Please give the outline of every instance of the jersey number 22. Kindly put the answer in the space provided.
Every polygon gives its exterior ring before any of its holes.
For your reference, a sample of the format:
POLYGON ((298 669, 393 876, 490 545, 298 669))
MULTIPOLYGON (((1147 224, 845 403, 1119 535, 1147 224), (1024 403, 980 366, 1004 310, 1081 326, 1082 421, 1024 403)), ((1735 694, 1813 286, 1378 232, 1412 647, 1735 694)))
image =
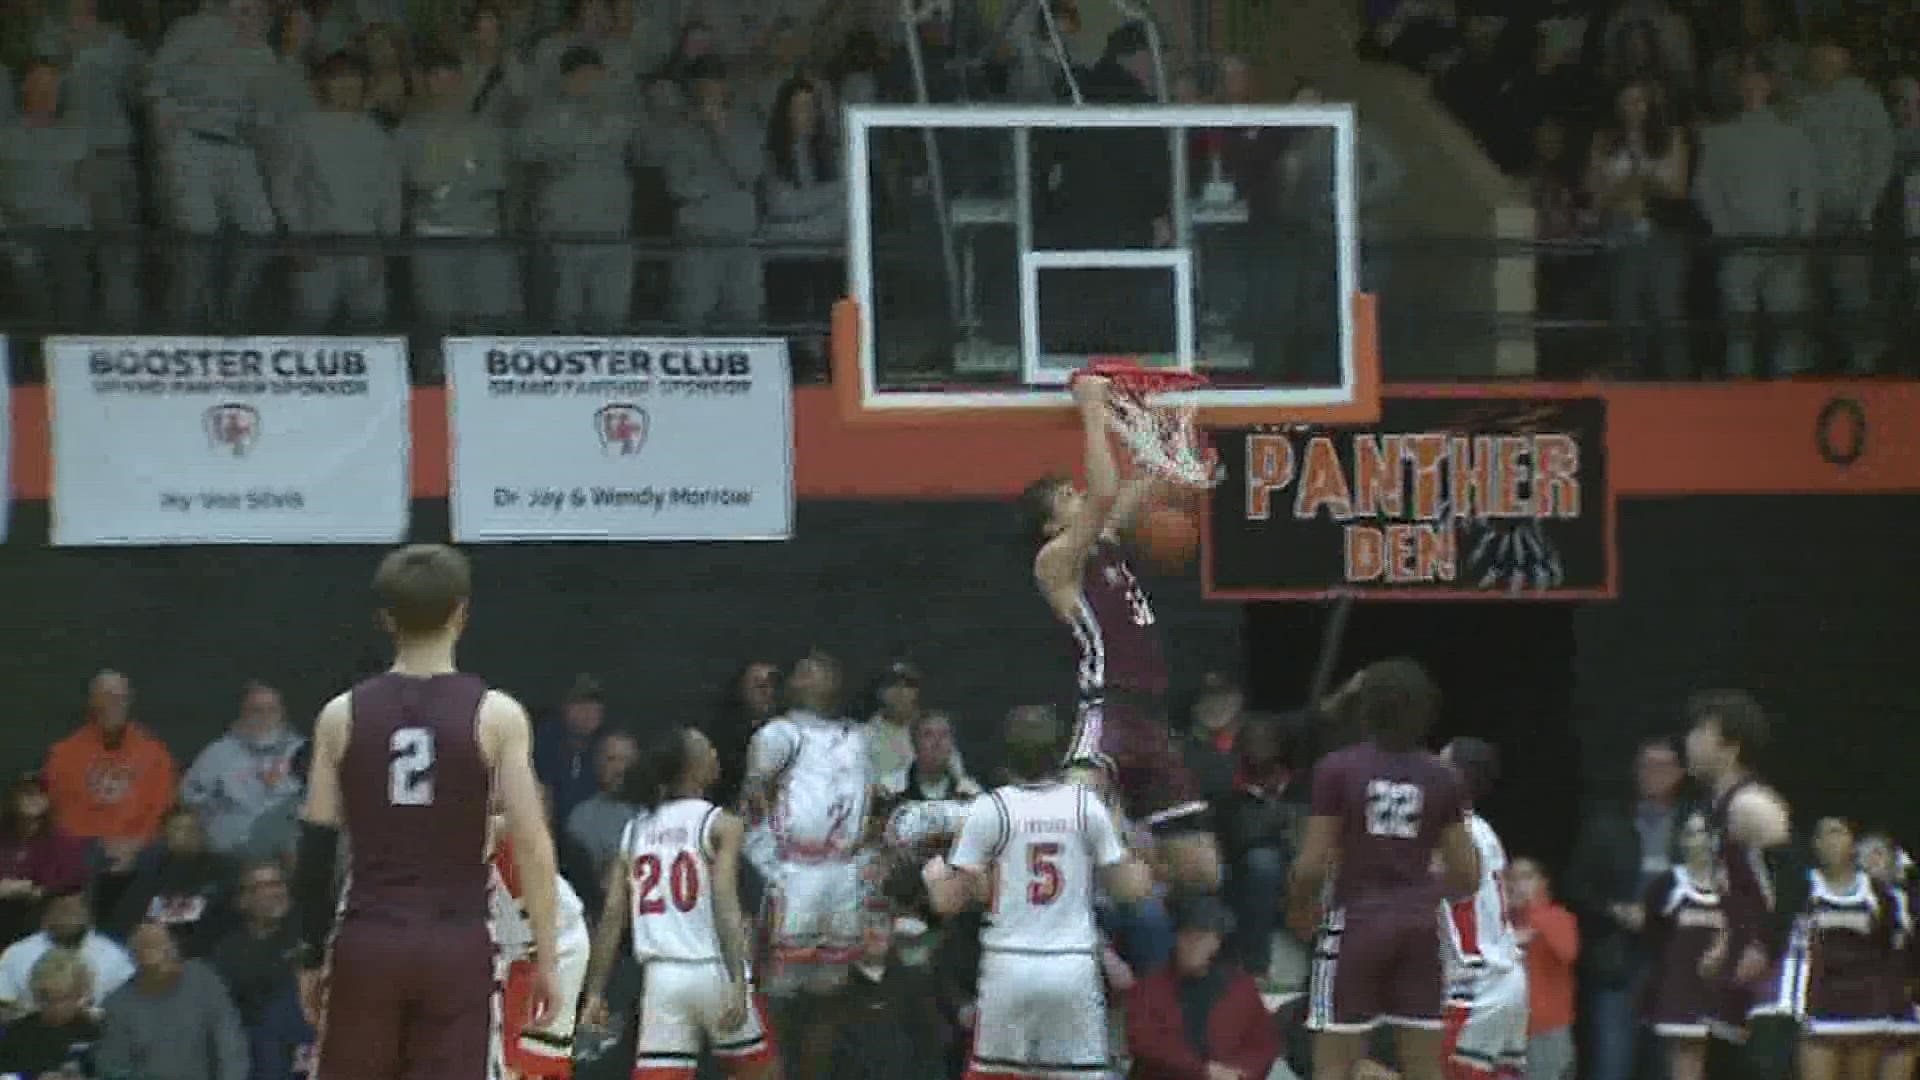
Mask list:
POLYGON ((1418 835, 1423 801, 1423 792, 1418 784, 1376 779, 1368 783, 1365 811, 1366 830, 1370 835, 1402 839, 1413 839, 1418 835))

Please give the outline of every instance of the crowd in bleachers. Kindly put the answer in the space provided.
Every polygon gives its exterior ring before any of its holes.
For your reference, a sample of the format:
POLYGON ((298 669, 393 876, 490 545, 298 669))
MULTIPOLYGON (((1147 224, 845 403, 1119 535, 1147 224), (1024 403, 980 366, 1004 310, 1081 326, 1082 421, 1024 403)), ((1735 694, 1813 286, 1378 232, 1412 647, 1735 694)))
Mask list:
POLYGON ((1888 351, 1895 331, 1912 323, 1917 278, 1906 246, 1920 231, 1920 119, 1914 81, 1920 70, 1920 17, 1911 6, 1808 1, 1560 0, 1518 6, 1512 15, 1477 14, 1452 0, 1407 0, 1378 13, 1365 49, 1432 76, 1435 91, 1502 169, 1531 183, 1540 239, 1574 244, 1542 256, 1539 311, 1551 320, 1607 320, 1618 343, 1603 355, 1553 356, 1555 367, 1677 378, 1709 370, 1733 375, 1898 371, 1906 362, 1888 351), (1707 321, 1725 324, 1720 336, 1695 333, 1707 321), (1574 245, 1600 248, 1600 260, 1574 245))

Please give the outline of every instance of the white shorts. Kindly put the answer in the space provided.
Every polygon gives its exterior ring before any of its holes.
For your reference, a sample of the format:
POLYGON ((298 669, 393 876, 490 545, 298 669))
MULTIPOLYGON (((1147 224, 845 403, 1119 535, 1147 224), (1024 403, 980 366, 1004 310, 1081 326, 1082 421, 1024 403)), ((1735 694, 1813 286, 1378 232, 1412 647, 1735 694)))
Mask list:
POLYGON ((734 1029, 722 1030, 718 1023, 728 1004, 729 986, 725 968, 719 961, 687 962, 652 960, 645 962, 634 1080, 688 1080, 694 1075, 701 1052, 706 1049, 730 1072, 769 1061, 774 1052, 758 995, 754 995, 745 1020, 734 1029))
POLYGON ((978 984, 978 1013, 969 1076, 997 1078, 1035 1077, 1067 1072, 1084 1075, 1109 1068, 1107 1009, 1098 959, 1091 953, 1030 953, 988 949, 983 953, 978 984))
POLYGON ((1449 1000, 1447 1022, 1448 1064, 1470 1075, 1512 1075, 1524 1069, 1528 1044, 1529 990, 1524 968, 1514 968, 1486 972, 1477 980, 1470 1000, 1449 1000))
POLYGON ((766 926, 769 937, 769 958, 763 986, 771 993, 785 993, 799 989, 828 989, 842 981, 859 945, 866 892, 859 862, 849 860, 825 862, 782 862, 768 889, 766 926))

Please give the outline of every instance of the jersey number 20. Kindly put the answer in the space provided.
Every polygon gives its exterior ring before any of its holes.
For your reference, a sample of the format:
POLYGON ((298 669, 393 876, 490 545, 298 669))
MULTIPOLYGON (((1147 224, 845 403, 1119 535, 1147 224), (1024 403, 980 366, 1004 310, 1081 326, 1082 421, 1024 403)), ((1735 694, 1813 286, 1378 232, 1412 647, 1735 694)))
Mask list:
POLYGON ((390 739, 390 804, 397 806, 430 806, 434 800, 433 768, 435 760, 435 741, 432 729, 417 727, 395 729, 390 739))
POLYGON ((1423 790, 1416 784, 1376 779, 1368 783, 1365 813, 1366 830, 1371 835, 1401 839, 1413 839, 1418 835, 1423 801, 1423 790))
MULTIPOLYGON (((654 854, 643 854, 636 859, 633 870, 636 888, 636 913, 642 916, 660 914, 666 910, 667 897, 656 895, 662 875, 662 859, 654 854)), ((674 857, 667 875, 669 879, 667 892, 671 894, 673 906, 680 912, 691 912, 699 901, 699 869, 690 853, 682 852, 674 857)))

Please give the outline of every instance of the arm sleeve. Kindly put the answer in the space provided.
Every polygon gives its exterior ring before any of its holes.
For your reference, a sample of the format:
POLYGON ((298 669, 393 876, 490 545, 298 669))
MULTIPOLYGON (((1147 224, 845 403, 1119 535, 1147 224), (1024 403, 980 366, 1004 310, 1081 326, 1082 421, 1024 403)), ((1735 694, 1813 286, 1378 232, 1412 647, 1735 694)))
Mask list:
POLYGON ((989 795, 983 795, 973 801, 949 855, 949 864, 955 867, 972 870, 984 870, 1006 839, 1007 823, 997 801, 989 795))

